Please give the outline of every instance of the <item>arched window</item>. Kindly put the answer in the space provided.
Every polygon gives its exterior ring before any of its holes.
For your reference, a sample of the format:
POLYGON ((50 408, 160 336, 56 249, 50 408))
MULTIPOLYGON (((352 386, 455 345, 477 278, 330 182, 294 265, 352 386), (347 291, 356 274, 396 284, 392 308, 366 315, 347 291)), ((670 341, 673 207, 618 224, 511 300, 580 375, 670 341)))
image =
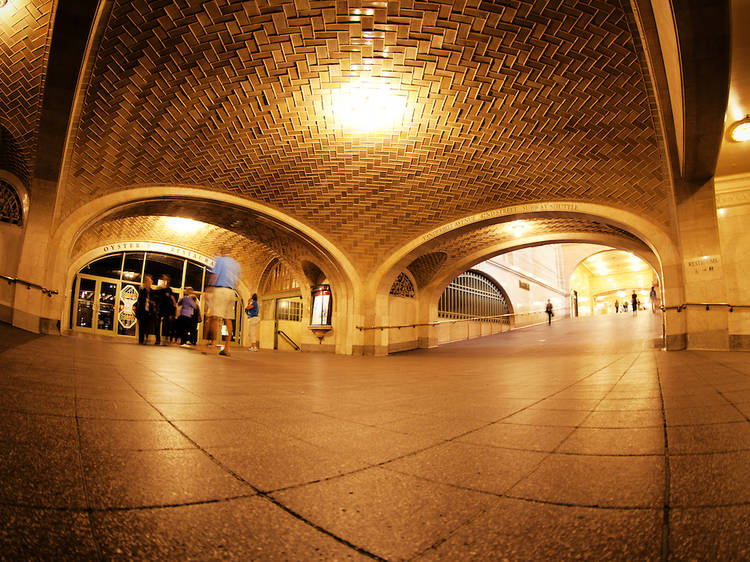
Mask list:
POLYGON ((0 222, 4 222, 21 226, 23 217, 21 201, 19 196, 15 189, 7 182, 0 180, 0 222))
POLYGON ((409 298, 415 298, 415 290, 411 281, 407 275, 403 272, 398 275, 390 290, 391 295, 409 298))
POLYGON ((287 266, 277 258, 268 266, 262 277, 260 285, 260 294, 276 293, 290 291, 299 288, 299 284, 287 266))
POLYGON ((501 317, 509 313, 509 308, 503 291, 492 280, 478 272, 468 271, 461 274, 449 284, 440 298, 438 306, 438 316, 442 318, 457 319, 464 318, 485 317, 484 321, 500 323, 508 323, 508 317, 501 317))

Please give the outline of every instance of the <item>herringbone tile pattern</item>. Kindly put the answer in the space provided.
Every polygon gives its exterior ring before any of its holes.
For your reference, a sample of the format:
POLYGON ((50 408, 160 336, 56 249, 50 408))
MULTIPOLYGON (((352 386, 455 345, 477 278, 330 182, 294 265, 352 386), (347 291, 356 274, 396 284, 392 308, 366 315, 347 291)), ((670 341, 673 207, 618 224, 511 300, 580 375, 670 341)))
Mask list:
POLYGON ((55 2, 51 0, 29 0, 6 5, 0 14, 0 74, 3 78, 0 83, 0 168, 12 172, 28 186, 29 185, 38 136, 38 129, 42 105, 49 47, 50 24, 55 2))
POLYGON ((490 2, 255 1, 210 0, 205 2, 117 0, 103 38, 83 107, 63 209, 66 214, 90 197, 140 184, 174 184, 202 186, 247 197, 279 208, 317 228, 351 255, 360 270, 371 270, 380 255, 431 228, 467 214, 521 202, 564 199, 611 203, 663 221, 667 215, 668 186, 651 102, 627 3, 616 0, 570 0, 490 2), (407 103, 406 114, 392 130, 364 136, 340 127, 329 106, 335 91, 357 79, 383 82, 407 103))

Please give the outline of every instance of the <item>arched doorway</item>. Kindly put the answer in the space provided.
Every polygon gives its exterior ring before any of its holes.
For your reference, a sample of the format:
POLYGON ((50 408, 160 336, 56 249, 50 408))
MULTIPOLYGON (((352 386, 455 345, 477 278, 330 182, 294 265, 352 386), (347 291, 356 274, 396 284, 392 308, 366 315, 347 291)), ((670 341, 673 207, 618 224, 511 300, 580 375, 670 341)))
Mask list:
MULTIPOLYGON (((170 285, 179 300, 187 287, 191 288, 201 304, 207 276, 213 260, 190 253, 193 259, 166 251, 154 244, 142 243, 128 243, 129 250, 108 253, 91 261, 77 272, 72 282, 72 294, 68 327, 73 333, 128 338, 134 339, 137 335, 138 326, 134 308, 144 276, 149 274, 156 284, 163 275, 169 275, 170 285)), ((235 316, 233 340, 239 341, 241 301, 238 295, 235 305, 235 316)), ((199 333, 204 333, 205 323, 199 326, 199 333)))
POLYGON ((274 259, 269 264, 263 274, 260 281, 261 319, 259 331, 259 340, 261 348, 280 350, 300 350, 300 344, 302 336, 303 302, 300 286, 290 269, 280 259, 274 259))
POLYGON ((576 292, 580 306, 579 311, 581 316, 605 315, 627 312, 632 312, 633 294, 637 295, 635 301, 638 310, 656 312, 660 303, 661 288, 659 275, 653 267, 643 259, 630 252, 610 248, 590 253, 577 263, 570 276, 569 282, 572 291, 576 292))

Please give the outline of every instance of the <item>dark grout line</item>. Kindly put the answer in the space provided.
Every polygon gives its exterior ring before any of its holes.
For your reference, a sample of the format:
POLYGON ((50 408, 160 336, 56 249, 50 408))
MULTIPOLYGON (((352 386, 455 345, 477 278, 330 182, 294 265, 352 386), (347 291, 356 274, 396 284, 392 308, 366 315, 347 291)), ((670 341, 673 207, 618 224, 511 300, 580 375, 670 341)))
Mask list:
POLYGON ((507 493, 499 493, 486 490, 471 488, 471 487, 437 481, 433 479, 388 467, 379 467, 385 470, 407 476, 430 483, 479 494, 492 496, 497 498, 522 501, 531 503, 564 507, 600 509, 605 510, 640 511, 654 511, 662 509, 656 506, 612 506, 593 504, 577 504, 569 502, 564 502, 519 496, 507 493))
POLYGON ((372 468, 383 467, 388 464, 400 460, 414 456, 445 444, 455 442, 456 440, 499 423, 503 420, 529 409, 534 405, 569 389, 584 380, 595 375, 612 364, 622 359, 622 356, 593 372, 579 379, 562 389, 542 398, 531 404, 498 419, 487 423, 477 428, 470 430, 448 439, 444 439, 430 445, 378 463, 373 464, 351 471, 316 480, 277 489, 268 493, 276 493, 296 489, 310 485, 329 481, 361 472, 372 468))
POLYGON ((311 521, 282 503, 278 500, 268 493, 263 491, 232 470, 200 445, 172 422, 152 403, 144 396, 123 376, 123 378, 141 398, 163 417, 163 419, 205 455, 217 466, 238 481, 253 490, 257 496, 264 499, 293 517, 310 527, 361 554, 372 559, 386 562, 386 559, 382 558, 376 554, 356 545, 311 521))
MULTIPOLYGON (((543 463, 559 450, 559 448, 582 426, 580 424, 571 428, 573 429, 557 444, 555 448, 536 464, 534 468, 508 487, 506 493, 513 489, 525 480, 526 480, 539 470, 543 463)), ((585 422, 593 413, 597 405, 601 403, 612 391, 632 367, 640 357, 643 351, 637 353, 628 366, 618 377, 616 381, 612 383, 610 389, 598 401, 594 407, 587 414, 581 422, 585 422)), ((596 371, 589 376, 593 376, 599 371, 596 371)))
POLYGON ((456 525, 453 529, 430 545, 409 559, 409 562, 423 558, 428 552, 437 550, 440 546, 446 542, 452 537, 458 533, 458 531, 466 527, 486 514, 489 510, 481 508, 478 513, 456 525))
MULTIPOLYGON (((266 499, 261 493, 253 493, 227 497, 170 504, 155 504, 139 506, 121 507, 76 507, 48 506, 35 504, 7 502, 0 501, 0 507, 7 507, 60 513, 91 514, 146 511, 162 509, 176 509, 195 506, 225 503, 256 497, 266 499)), ((611 506, 592 504, 578 504, 504 494, 437 481, 428 478, 386 467, 378 467, 383 470, 415 478, 429 483, 500 498, 538 504, 564 507, 609 510, 635 511, 662 510, 659 506, 611 506)), ((671 505, 669 510, 702 510, 740 508, 750 507, 750 500, 741 502, 694 505, 671 505)), ((264 492, 269 494, 274 492, 264 492)))
POLYGON ((666 411, 664 404, 664 399, 661 374, 658 361, 655 366, 657 379, 659 386, 662 409, 663 434, 664 446, 664 481, 663 504, 662 530, 661 545, 661 561, 666 562, 671 558, 671 523, 670 519, 671 473, 668 433, 668 429, 666 411))
MULTIPOLYGON (((78 447, 77 455, 79 467, 79 473, 87 507, 86 513, 89 524, 89 529, 92 541, 95 547, 98 560, 104 560, 104 558, 98 538, 95 530, 95 526, 91 511, 92 503, 91 493, 87 481, 83 459, 83 445, 81 435, 80 421, 78 415, 78 403, 77 386, 74 386, 74 394, 73 398, 74 402, 75 424, 78 447)), ((75 368, 75 359, 76 349, 71 350, 73 354, 74 374, 74 381, 77 381, 77 371, 75 368)))

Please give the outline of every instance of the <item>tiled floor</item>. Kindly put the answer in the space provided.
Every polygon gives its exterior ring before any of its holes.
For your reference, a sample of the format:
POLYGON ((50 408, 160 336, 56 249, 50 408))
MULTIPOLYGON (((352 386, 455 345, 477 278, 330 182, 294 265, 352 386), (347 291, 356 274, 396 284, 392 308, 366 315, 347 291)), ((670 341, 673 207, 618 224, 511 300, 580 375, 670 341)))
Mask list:
POLYGON ((661 328, 655 316, 643 314, 578 319, 423 351, 378 358, 239 351, 230 359, 182 349, 53 337, 33 338, 0 326, 0 557, 66 559, 229 559, 255 560, 368 559, 406 560, 711 559, 736 560, 750 558, 750 355, 744 353, 660 352, 651 343, 661 328))

